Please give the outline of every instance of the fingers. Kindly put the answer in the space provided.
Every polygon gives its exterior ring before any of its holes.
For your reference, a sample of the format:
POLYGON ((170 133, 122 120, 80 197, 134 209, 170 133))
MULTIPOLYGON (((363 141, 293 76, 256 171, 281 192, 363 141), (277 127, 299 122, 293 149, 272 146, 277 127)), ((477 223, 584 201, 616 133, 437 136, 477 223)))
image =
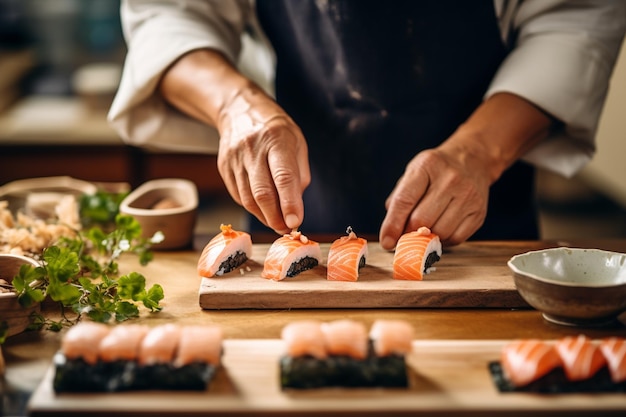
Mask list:
POLYGON ((387 250, 393 250, 401 234, 426 226, 439 236, 445 245, 456 245, 466 240, 483 224, 486 214, 489 182, 486 177, 467 171, 462 164, 458 164, 444 153, 432 151, 420 152, 409 164, 405 172, 388 199, 386 205, 388 210, 380 230, 380 245, 387 250))
POLYGON ((282 234, 299 227, 303 220, 304 212, 302 193, 310 181, 308 154, 305 141, 300 131, 289 118, 280 118, 269 119, 260 129, 246 132, 245 138, 226 137, 220 145, 220 152, 218 156, 219 169, 229 192, 235 200, 267 226, 282 234))
POLYGON ((383 248, 387 250, 392 250, 395 246, 398 239, 404 232, 407 226, 407 221, 415 209, 417 202, 420 201, 428 189, 429 181, 428 177, 418 174, 422 171, 418 164, 408 166, 405 174, 401 177, 396 186, 386 201, 387 213, 382 223, 379 238, 380 243, 383 248))

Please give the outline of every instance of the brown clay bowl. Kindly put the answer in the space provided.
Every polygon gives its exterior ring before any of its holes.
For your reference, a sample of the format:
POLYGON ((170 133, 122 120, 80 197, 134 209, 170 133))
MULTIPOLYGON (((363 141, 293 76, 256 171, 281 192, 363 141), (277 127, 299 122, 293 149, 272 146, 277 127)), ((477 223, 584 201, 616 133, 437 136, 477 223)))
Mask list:
POLYGON ((588 327, 614 325, 617 321, 617 317, 626 310, 626 254, 595 249, 560 247, 530 252, 514 256, 508 262, 509 268, 513 271, 516 288, 522 297, 533 307, 542 312, 544 318, 551 322, 564 325, 588 327))
POLYGON ((163 233, 164 241, 151 245, 155 249, 176 249, 191 246, 196 221, 198 204, 198 191, 194 183, 186 179, 166 178, 146 182, 130 193, 120 204, 120 213, 131 215, 140 223, 144 237, 149 238, 159 231, 163 233))
MULTIPOLYGON (((31 312, 40 312, 40 305, 39 303, 27 308, 20 306, 15 292, 2 292, 0 295, 0 320, 8 323, 8 337, 20 333, 26 329, 30 322, 30 318, 31 312)), ((20 267, 24 264, 30 264, 34 266, 38 266, 38 262, 33 259, 25 256, 8 254, 0 254, 0 278, 10 283, 12 282, 14 277, 18 274, 20 267)))

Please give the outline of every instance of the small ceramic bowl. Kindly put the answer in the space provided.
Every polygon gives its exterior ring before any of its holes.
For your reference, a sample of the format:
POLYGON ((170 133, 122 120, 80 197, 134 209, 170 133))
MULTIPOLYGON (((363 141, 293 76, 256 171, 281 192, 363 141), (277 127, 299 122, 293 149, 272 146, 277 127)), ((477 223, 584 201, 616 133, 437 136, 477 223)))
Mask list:
POLYGON ((120 204, 120 213, 133 216, 141 225, 144 237, 149 238, 159 231, 163 233, 164 241, 151 245, 155 249, 175 249, 190 246, 192 241, 197 217, 198 199, 198 191, 194 183, 185 179, 168 178, 149 181, 143 184, 129 194, 120 204))
POLYGON ((619 315, 626 310, 626 254, 596 249, 561 247, 529 252, 514 256, 508 262, 509 268, 513 271, 516 288, 522 297, 533 307, 542 312, 545 319, 554 323, 575 326, 603 326, 615 324, 619 315))
MULTIPOLYGON (((8 337, 20 333, 26 329, 30 322, 30 318, 31 312, 40 312, 40 305, 39 303, 27 308, 22 307, 17 300, 17 293, 13 292, 0 292, 0 321, 6 321, 8 325, 8 337)), ((33 259, 25 256, 8 254, 0 254, 0 278, 10 284, 12 283, 14 277, 18 274, 20 267, 24 264, 30 264, 34 266, 38 266, 38 262, 33 259)))

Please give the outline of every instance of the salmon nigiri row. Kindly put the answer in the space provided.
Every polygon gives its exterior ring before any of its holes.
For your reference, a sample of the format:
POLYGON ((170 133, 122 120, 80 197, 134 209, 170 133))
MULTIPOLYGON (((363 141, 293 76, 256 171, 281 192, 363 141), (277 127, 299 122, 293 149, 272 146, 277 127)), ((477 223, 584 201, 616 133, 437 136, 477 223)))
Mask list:
MULTIPOLYGON (((261 277, 277 281, 295 276, 322 263, 322 255, 319 243, 309 239, 299 231, 294 230, 275 240, 269 248, 264 261, 261 277)), ((393 257, 393 278, 404 280, 422 280, 424 275, 434 271, 433 264, 441 258, 442 246, 438 236, 424 226, 415 231, 407 233, 400 237, 393 257)), ((239 267, 249 259, 252 251, 252 242, 249 234, 231 229, 231 225, 221 225, 221 233, 212 238, 204 248, 199 259, 197 268, 200 276, 208 278, 225 274, 239 267)), ((361 269, 366 265, 368 252, 368 241, 358 235, 348 226, 347 235, 333 241, 328 252, 327 265, 327 279, 331 281, 357 281, 361 269)))
POLYGON ((386 386, 391 387, 406 387, 408 383, 406 371, 405 357, 412 349, 413 330, 410 324, 403 321, 381 320, 375 321, 369 332, 363 324, 352 320, 345 319, 328 322, 305 320, 290 323, 283 328, 281 336, 285 344, 285 354, 281 359, 281 383, 283 388, 315 388, 331 386, 356 387, 386 386))
POLYGON ((218 326, 180 326, 168 324, 151 327, 144 325, 130 324, 111 326, 93 322, 81 322, 68 330, 61 343, 61 350, 55 357, 56 372, 54 384, 55 391, 114 391, 132 389, 155 389, 159 388, 180 389, 204 389, 215 369, 220 365, 222 352, 222 329, 218 326))
POLYGON ((603 370, 607 370, 612 384, 626 384, 626 339, 614 337, 605 339, 595 342, 583 335, 575 337, 566 337, 552 343, 535 339, 528 339, 516 340, 505 346, 502 352, 500 361, 504 377, 515 387, 523 387, 535 382, 556 371, 564 374, 565 382, 577 383, 581 381, 591 380, 603 370))

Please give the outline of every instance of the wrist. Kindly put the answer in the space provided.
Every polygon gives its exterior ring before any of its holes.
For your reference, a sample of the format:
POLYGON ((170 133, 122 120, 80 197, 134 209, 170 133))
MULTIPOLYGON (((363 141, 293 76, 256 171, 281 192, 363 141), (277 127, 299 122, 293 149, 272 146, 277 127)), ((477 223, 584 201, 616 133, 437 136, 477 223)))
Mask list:
POLYGON ((508 93, 500 93, 491 97, 481 104, 471 116, 457 130, 448 140, 450 146, 454 146, 456 152, 461 152, 461 157, 476 161, 487 171, 492 184, 500 177, 502 173, 534 146, 547 136, 554 123, 554 119, 540 109, 521 97, 508 93))

